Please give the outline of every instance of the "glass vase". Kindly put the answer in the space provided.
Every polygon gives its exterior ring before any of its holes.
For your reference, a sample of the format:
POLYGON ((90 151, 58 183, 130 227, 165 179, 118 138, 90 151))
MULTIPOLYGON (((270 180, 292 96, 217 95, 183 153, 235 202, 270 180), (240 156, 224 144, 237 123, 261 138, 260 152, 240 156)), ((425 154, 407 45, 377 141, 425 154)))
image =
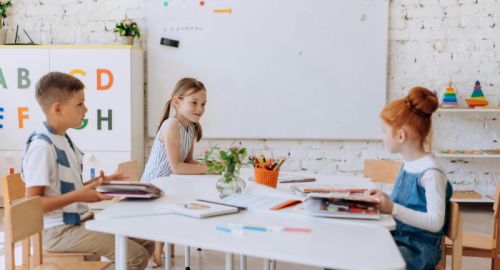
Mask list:
POLYGON ((235 166, 230 166, 232 167, 227 167, 223 174, 223 177, 217 181, 216 186, 217 189, 220 193, 220 198, 225 198, 233 194, 238 193, 242 193, 246 186, 245 181, 239 177, 239 171, 235 170, 235 166))

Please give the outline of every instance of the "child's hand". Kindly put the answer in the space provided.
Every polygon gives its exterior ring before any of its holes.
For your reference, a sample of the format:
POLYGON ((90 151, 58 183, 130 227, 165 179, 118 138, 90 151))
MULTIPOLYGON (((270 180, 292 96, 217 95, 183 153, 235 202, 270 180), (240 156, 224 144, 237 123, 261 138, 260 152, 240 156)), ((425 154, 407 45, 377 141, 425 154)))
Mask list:
POLYGON ((388 195, 386 193, 381 191, 382 190, 375 189, 371 189, 368 193, 369 196, 373 196, 378 195, 384 196, 388 198, 388 195))
POLYGON ((120 181, 125 180, 131 178, 128 176, 124 176, 122 172, 117 172, 111 175, 107 176, 105 176, 103 171, 101 169, 100 174, 100 178, 102 178, 104 182, 105 181, 111 181, 109 180, 120 181))
POLYGON ((105 200, 111 200, 113 197, 108 196, 104 195, 96 190, 96 187, 102 184, 102 178, 99 179, 99 180, 92 183, 86 185, 82 188, 75 191, 75 195, 76 202, 83 202, 90 203, 99 202, 105 200))
POLYGON ((110 180, 119 181, 126 180, 130 178, 129 176, 124 176, 123 173, 115 173, 111 175, 107 176, 105 176, 103 171, 101 169, 99 177, 96 177, 85 183, 85 185, 86 185, 97 182, 98 181, 101 179, 104 181, 112 181, 110 180))
POLYGON ((381 213, 388 214, 392 214, 394 204, 390 200, 386 195, 376 194, 378 195, 374 195, 371 197, 377 198, 381 201, 379 203, 374 206, 379 209, 381 213))

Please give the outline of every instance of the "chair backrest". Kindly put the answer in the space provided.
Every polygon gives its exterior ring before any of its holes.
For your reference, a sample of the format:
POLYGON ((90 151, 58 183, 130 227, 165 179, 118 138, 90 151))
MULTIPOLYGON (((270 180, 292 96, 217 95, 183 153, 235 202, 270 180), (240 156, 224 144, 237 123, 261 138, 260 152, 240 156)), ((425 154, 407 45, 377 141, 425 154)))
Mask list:
POLYGON ((6 270, 15 270, 15 257, 14 255, 15 243, 19 241, 23 241, 23 244, 33 235, 33 250, 32 267, 36 267, 42 263, 42 253, 41 232, 43 229, 43 214, 42 201, 41 197, 37 196, 11 206, 7 214, 4 219, 5 243, 5 254, 6 270))
POLYGON ((447 209, 449 212, 449 216, 448 221, 446 225, 446 237, 447 237, 451 240, 455 240, 457 237, 457 231, 459 226, 458 225, 460 212, 459 214, 459 206, 457 203, 453 202, 449 202, 448 209, 447 209))
POLYGON ((441 260, 439 264, 444 268, 446 260, 446 251, 445 238, 449 238, 452 242, 452 270, 461 270, 462 266, 462 249, 463 227, 463 216, 459 212, 459 205, 454 202, 450 202, 447 210, 449 214, 448 220, 446 225, 446 233, 442 240, 441 246, 442 252, 442 256, 441 260))
POLYGON ((138 169, 138 161, 136 160, 132 160, 127 162, 121 163, 118 166, 117 172, 122 172, 125 176, 129 176, 130 177, 127 181, 134 182, 138 182, 140 181, 138 169))
POLYGON ((494 212, 494 225, 493 230, 494 230, 493 234, 493 238, 496 239, 497 239, 497 234, 499 233, 500 229, 500 221, 499 223, 500 217, 499 219, 500 213, 500 183, 497 183, 493 208, 494 212))
POLYGON ((371 160, 367 159, 364 163, 364 178, 371 178, 374 182, 385 183, 389 183, 394 184, 400 171, 402 166, 403 166, 403 162, 393 161, 375 160, 371 160))
POLYGON ((4 214, 7 214, 10 207, 14 201, 25 197, 26 187, 24 182, 21 177, 20 173, 2 176, 2 193, 4 201, 4 214))

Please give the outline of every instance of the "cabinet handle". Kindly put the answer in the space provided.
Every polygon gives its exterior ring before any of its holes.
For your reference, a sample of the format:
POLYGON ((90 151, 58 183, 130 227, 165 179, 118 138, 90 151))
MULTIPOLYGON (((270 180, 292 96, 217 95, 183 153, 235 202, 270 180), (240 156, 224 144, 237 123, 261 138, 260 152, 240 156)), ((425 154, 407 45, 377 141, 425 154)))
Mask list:
POLYGON ((85 153, 84 156, 88 161, 92 161, 94 159, 94 155, 91 153, 85 153))

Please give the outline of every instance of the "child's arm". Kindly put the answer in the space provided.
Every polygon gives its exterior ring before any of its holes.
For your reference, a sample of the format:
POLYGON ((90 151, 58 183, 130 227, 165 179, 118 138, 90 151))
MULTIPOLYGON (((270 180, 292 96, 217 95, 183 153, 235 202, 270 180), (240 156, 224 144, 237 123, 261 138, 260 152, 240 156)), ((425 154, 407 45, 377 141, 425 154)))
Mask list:
POLYGON ((390 213, 397 219, 409 225, 432 232, 438 232, 443 227, 446 208, 446 204, 445 200, 446 196, 446 192, 447 178, 441 173, 432 169, 432 171, 428 171, 421 176, 420 183, 425 190, 427 212, 423 212, 410 209, 396 203, 392 203, 389 199, 383 196, 377 196, 380 200, 379 208, 382 213, 390 213))
MULTIPOLYGON (((176 121, 168 121, 165 125, 160 136, 160 141, 164 143, 166 150, 170 166, 174 174, 205 174, 208 169, 207 165, 198 165, 198 163, 195 164, 182 162, 181 159, 180 149, 181 145, 180 139, 179 123, 176 121)), ((188 156, 185 161, 192 160, 193 145, 188 156)))
POLYGON ((196 160, 193 158, 194 146, 194 142, 195 138, 193 135, 193 140, 191 148, 184 162, 189 164, 193 164, 197 165, 201 162, 196 160))
POLYGON ((102 179, 91 184, 89 184, 80 189, 75 190, 58 196, 44 196, 45 186, 34 186, 26 188, 26 198, 30 198, 32 197, 39 196, 42 198, 43 212, 46 213, 56 210, 73 203, 78 202, 84 202, 88 203, 99 202, 103 200, 109 200, 113 197, 106 196, 99 192, 94 189, 98 186, 102 184, 102 179))

